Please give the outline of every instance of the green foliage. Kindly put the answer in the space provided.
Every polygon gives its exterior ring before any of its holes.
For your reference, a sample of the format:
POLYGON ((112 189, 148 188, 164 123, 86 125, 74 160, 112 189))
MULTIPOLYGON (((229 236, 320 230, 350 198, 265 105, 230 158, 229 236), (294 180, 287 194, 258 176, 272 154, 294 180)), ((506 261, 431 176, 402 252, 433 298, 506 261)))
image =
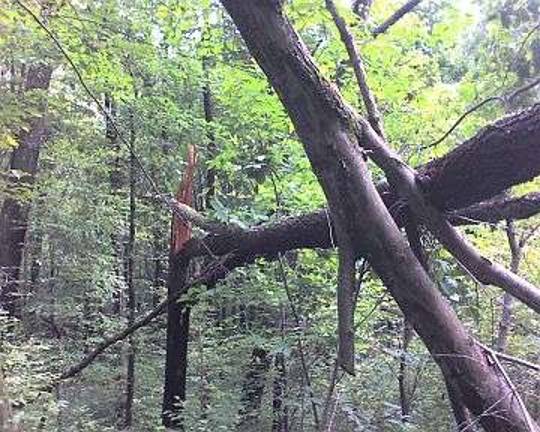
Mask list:
MULTIPOLYGON (((10 196, 32 205, 21 280, 23 315, 19 322, 0 321, 0 365, 6 377, 7 395, 26 431, 110 431, 122 428, 128 342, 117 343, 79 376, 52 390, 43 388, 66 367, 77 361, 104 337, 127 326, 126 286, 130 152, 124 142, 133 137, 137 157, 162 193, 175 193, 184 170, 186 146, 195 145, 200 156, 195 187, 197 208, 212 218, 246 227, 319 208, 326 202, 286 111, 245 48, 224 10, 213 0, 184 1, 104 0, 96 2, 50 2, 55 12, 45 22, 65 48, 92 94, 102 103, 109 97, 121 139, 107 135, 105 118, 81 86, 77 76, 43 31, 14 2, 0 9, 0 158, 4 172, 0 181, 0 201, 10 196), (42 148, 36 184, 7 188, 6 177, 25 175, 6 168, 21 131, 26 131, 46 100, 49 136, 42 148), (39 61, 55 67, 50 91, 24 92, 25 69, 39 61), (206 119, 202 96, 209 89, 213 104, 213 120, 206 119), (216 175, 215 193, 205 209, 209 170, 216 175)), ((439 370, 417 338, 403 350, 403 316, 375 276, 369 272, 362 285, 356 310, 358 367, 356 376, 338 379, 332 398, 326 399, 336 353, 336 253, 316 250, 290 253, 283 257, 284 273, 275 261, 262 259, 245 268, 236 270, 211 290, 201 288, 188 294, 198 302, 193 309, 189 351, 188 396, 185 407, 186 431, 229 431, 239 427, 253 348, 264 348, 270 359, 255 430, 272 430, 272 388, 279 376, 273 361, 282 354, 288 375, 285 399, 291 431, 315 430, 312 401, 321 415, 327 402, 337 431, 449 431, 453 422, 439 370), (402 422, 397 376, 404 361, 413 407, 410 422, 402 422), (307 364, 311 388, 304 373, 307 364)), ((491 103, 472 113, 450 136, 436 147, 425 147, 442 136, 466 109, 488 96, 498 95, 518 86, 540 70, 533 48, 538 46, 538 32, 530 33, 538 21, 538 3, 479 0, 474 2, 426 1, 382 35, 372 39, 369 31, 399 7, 402 1, 375 1, 367 22, 353 14, 348 1, 336 2, 358 42, 390 143, 414 166, 450 151, 479 128, 508 111, 531 104, 531 95, 521 95, 510 107, 491 103)), ((150 309, 165 296, 170 215, 155 199, 155 192, 137 168, 134 265, 137 315, 150 309)), ((288 0, 286 10, 325 76, 337 84, 347 101, 359 111, 364 111, 347 55, 322 0, 288 0)), ((442 293, 477 338, 491 342, 496 335, 500 312, 500 292, 472 282, 451 257, 425 236, 433 273, 442 293)), ((136 381, 133 431, 160 431, 165 331, 161 320, 136 333, 136 381)), ((527 309, 518 305, 509 348, 522 358, 534 358, 540 326, 527 309)), ((489 258, 510 262, 503 225, 467 228, 467 234, 489 258)), ((525 250, 521 271, 532 281, 540 282, 540 245, 534 236, 525 250)), ((511 370, 529 402, 534 406, 534 376, 511 370)), ((516 195, 538 190, 538 179, 514 189, 516 195)), ((539 220, 519 222, 519 232, 528 232, 539 220)))

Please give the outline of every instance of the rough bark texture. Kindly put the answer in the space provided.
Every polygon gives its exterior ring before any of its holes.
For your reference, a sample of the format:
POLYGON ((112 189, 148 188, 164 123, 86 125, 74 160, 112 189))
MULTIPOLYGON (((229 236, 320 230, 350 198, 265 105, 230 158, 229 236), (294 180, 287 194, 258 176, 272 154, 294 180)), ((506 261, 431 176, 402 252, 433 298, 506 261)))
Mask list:
POLYGON ((462 208, 493 197, 513 185, 531 180, 540 173, 540 103, 530 108, 504 118, 486 127, 470 139, 442 158, 429 163, 420 170, 421 185, 430 202, 440 209, 451 210, 462 208))
POLYGON ((526 219, 532 217, 540 212, 540 192, 534 192, 517 198, 513 198, 503 194, 496 197, 451 213, 448 216, 450 221, 455 225, 467 224, 484 222, 491 223, 496 223, 505 220, 509 220, 526 219))
MULTIPOLYGON (((238 255, 245 255, 247 260, 250 256, 273 256, 280 252, 284 252, 288 250, 304 248, 329 248, 334 247, 331 234, 333 227, 329 210, 325 209, 302 215, 283 218, 278 221, 256 226, 244 231, 235 233, 212 234, 201 240, 192 240, 187 247, 187 253, 193 256, 205 255, 209 253, 220 256, 234 251, 238 255)), ((540 213, 540 193, 531 193, 522 197, 516 198, 501 196, 473 205, 469 207, 448 213, 448 219, 455 225, 464 225, 484 222, 493 223, 508 219, 525 219, 540 213)), ((401 226, 405 221, 404 212, 400 210, 394 214, 395 221, 401 226)), ((385 200, 388 207, 392 209, 396 209, 396 201, 387 195, 385 200)))
MULTIPOLYGON (((17 297, 19 289, 19 280, 29 213, 30 204, 15 196, 7 196, 4 201, 0 215, 0 268, 2 284, 0 291, 0 308, 4 309, 12 316, 17 316, 17 297)), ((38 168, 38 159, 41 147, 47 136, 47 124, 44 114, 46 103, 41 103, 42 114, 29 119, 26 128, 21 130, 18 136, 18 146, 11 155, 9 169, 20 171, 20 175, 7 177, 7 190, 12 192, 22 187, 31 188, 38 168)), ((52 68, 45 64, 34 64, 29 67, 26 78, 24 91, 29 92, 36 90, 47 90, 49 86, 52 72, 52 68)))
POLYGON ((439 365, 445 377, 457 379, 459 397, 474 414, 480 417, 480 422, 487 431, 529 431, 525 419, 506 382, 499 377, 478 347, 474 344, 454 313, 438 291, 402 237, 398 228, 394 223, 369 177, 366 164, 358 147, 355 117, 331 84, 321 77, 306 48, 282 13, 281 2, 273 0, 221 0, 235 22, 250 51, 266 74, 287 109, 327 198, 334 221, 342 227, 346 227, 351 241, 358 251, 362 250, 439 365), (361 223, 370 224, 366 231, 361 223), (497 414, 493 414, 493 407, 497 407, 497 414))

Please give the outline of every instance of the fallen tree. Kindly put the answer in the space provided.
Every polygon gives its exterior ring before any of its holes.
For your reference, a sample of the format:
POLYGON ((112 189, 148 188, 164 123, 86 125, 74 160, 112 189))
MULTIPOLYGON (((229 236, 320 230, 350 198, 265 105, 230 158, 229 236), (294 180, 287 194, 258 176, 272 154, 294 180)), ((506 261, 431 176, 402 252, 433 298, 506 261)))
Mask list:
MULTIPOLYGON (((528 109, 504 118, 489 125, 444 156, 417 168, 417 177, 428 201, 447 213, 449 220, 456 225, 484 222, 493 223, 502 220, 528 218, 540 211, 540 193, 533 193, 521 198, 514 198, 507 196, 496 196, 513 186, 529 181, 540 174, 540 103, 528 109)), ((264 255, 300 248, 332 247, 330 234, 331 218, 326 208, 306 214, 291 217, 244 231, 212 227, 212 222, 203 223, 185 214, 193 223, 210 232, 204 239, 193 239, 187 247, 188 254, 194 256, 210 254, 223 255, 231 252, 264 255)), ((378 192, 399 226, 404 226, 404 205, 385 181, 377 185, 378 192)))
MULTIPOLYGON (((472 412, 487 431, 524 431, 539 430, 519 404, 510 384, 502 378, 483 352, 471 339, 469 335, 416 258, 398 229, 371 180, 365 160, 365 150, 380 151, 374 144, 372 136, 376 134, 366 122, 359 124, 356 114, 344 103, 334 86, 321 76, 308 51, 283 13, 281 1, 272 0, 222 0, 253 56, 267 76, 289 114, 328 201, 340 253, 352 250, 366 257, 421 338, 440 368, 447 382, 452 383, 461 402, 472 412)), ((376 156, 376 161, 383 166, 394 184, 403 178, 400 170, 393 165, 396 160, 376 156)), ((433 199, 432 191, 423 184, 422 190, 430 203, 441 209, 440 203, 433 199)), ((485 192, 492 196, 494 187, 484 184, 485 192)), ((447 184, 441 181, 438 188, 445 191, 447 184)), ((450 199, 447 209, 459 201, 450 199)), ((425 218, 432 229, 431 218, 425 218)), ((458 152, 456 164, 461 160, 458 152)), ((426 213, 421 206, 420 215, 426 213)))

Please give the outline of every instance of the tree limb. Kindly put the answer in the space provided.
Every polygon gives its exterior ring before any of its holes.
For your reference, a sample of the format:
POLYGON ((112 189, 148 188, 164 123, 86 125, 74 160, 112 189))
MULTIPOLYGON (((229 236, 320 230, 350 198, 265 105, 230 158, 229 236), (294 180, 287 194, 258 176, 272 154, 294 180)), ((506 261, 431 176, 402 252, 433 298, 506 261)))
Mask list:
POLYGON ((356 47, 353 35, 349 30, 344 19, 339 14, 333 0, 325 0, 327 9, 330 13, 335 24, 338 29, 342 41, 345 46, 352 64, 354 72, 367 113, 368 120, 375 131, 382 137, 384 137, 384 132, 381 117, 375 99, 368 86, 366 74, 361 56, 356 47))
POLYGON ((422 0, 409 0, 401 7, 396 11, 386 20, 381 24, 371 31, 374 38, 386 32, 390 27, 396 23, 405 15, 414 9, 422 0))
POLYGON ((473 205, 463 209, 447 213, 448 220, 454 225, 465 225, 479 223, 488 223, 492 224, 506 220, 511 220, 526 219, 532 217, 540 212, 540 192, 533 192, 520 197, 513 197, 503 194, 491 199, 473 205))

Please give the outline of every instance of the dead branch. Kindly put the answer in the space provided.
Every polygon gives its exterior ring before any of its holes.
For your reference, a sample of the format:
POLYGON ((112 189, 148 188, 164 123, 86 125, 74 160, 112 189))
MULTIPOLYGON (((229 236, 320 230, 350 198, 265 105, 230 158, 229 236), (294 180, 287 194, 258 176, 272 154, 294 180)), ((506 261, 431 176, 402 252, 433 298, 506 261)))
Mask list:
POLYGON ((389 28, 400 20, 405 15, 414 9, 422 0, 409 0, 401 7, 396 11, 386 20, 381 24, 371 31, 374 38, 386 32, 389 28))

